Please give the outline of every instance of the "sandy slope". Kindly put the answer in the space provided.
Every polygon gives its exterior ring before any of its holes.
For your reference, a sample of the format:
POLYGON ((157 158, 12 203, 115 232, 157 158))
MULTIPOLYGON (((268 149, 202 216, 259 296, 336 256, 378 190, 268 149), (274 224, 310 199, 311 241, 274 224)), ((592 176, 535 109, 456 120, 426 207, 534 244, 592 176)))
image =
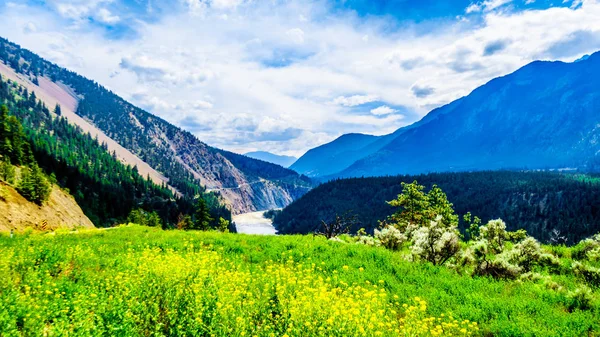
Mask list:
POLYGON ((104 134, 103 132, 87 121, 75 113, 79 99, 71 88, 61 84, 57 84, 44 77, 38 77, 39 86, 32 83, 26 76, 15 73, 13 69, 0 62, 0 74, 4 77, 16 82, 25 87, 30 91, 35 91, 36 97, 42 100, 52 111, 57 103, 61 106, 62 115, 68 119, 70 123, 78 126, 93 137, 95 137, 102 143, 106 143, 109 151, 116 152, 118 159, 124 163, 137 167, 140 174, 145 177, 149 175, 155 183, 160 184, 169 180, 135 155, 104 134))
POLYGON ((60 228, 74 228, 79 227, 94 228, 93 224, 85 215, 72 196, 54 185, 48 201, 41 207, 28 201, 24 198, 13 188, 1 181, 0 182, 0 231, 7 231, 11 229, 21 230, 27 228, 32 228, 42 230, 42 225, 45 221, 46 230, 50 230, 60 228))

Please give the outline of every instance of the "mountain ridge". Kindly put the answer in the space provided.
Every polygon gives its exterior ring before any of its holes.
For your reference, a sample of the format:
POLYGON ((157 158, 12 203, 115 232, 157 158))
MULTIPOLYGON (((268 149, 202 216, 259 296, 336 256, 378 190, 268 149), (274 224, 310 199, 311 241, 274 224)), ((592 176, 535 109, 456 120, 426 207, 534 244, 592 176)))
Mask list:
POLYGON ((327 175, 320 175, 319 180, 338 178, 454 171, 511 169, 551 169, 574 168, 588 170, 598 166, 598 146, 600 118, 596 112, 600 105, 600 97, 594 89, 600 84, 594 74, 600 74, 600 51, 582 60, 569 63, 558 61, 534 61, 509 74, 492 79, 467 95, 434 110, 412 125, 398 129, 392 136, 387 135, 388 142, 375 151, 366 151, 360 154, 360 158, 343 170, 327 175))
POLYGON ((264 151, 254 151, 245 153, 244 152, 244 156, 267 162, 274 164, 279 165, 285 168, 289 168, 298 158, 292 156, 278 155, 270 152, 264 151))

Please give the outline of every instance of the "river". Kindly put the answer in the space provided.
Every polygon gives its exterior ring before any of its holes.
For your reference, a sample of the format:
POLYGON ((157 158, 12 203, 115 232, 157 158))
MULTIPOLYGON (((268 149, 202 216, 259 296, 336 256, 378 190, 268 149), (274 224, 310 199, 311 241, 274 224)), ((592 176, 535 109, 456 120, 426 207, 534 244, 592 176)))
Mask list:
POLYGON ((249 234, 266 235, 275 235, 277 231, 274 227, 271 219, 267 219, 263 217, 264 210, 259 212, 254 212, 241 214, 232 216, 232 219, 236 226, 237 233, 249 234))

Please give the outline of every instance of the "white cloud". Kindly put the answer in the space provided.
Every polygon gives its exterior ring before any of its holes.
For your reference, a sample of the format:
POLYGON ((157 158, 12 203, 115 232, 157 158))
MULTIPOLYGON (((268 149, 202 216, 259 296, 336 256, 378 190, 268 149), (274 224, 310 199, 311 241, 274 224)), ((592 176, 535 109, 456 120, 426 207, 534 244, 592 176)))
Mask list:
MULTIPOLYGON (((486 12, 494 10, 507 4, 512 2, 512 0, 486 0, 482 2, 475 2, 470 5, 466 8, 466 13, 471 13, 483 11, 486 12)), ((530 1, 536 1, 534 0, 527 0, 530 1)))
POLYGON ((397 110, 393 109, 388 106, 380 106, 380 107, 373 109, 370 112, 374 115, 379 116, 388 115, 397 112, 397 110))
POLYGON ((109 10, 105 8, 100 8, 102 9, 99 9, 96 16, 101 22, 109 24, 113 24, 119 22, 121 18, 117 15, 113 15, 109 10))
POLYGON ((478 3, 485 7, 453 22, 441 22, 427 32, 420 27, 410 25, 391 32, 387 19, 360 18, 351 13, 330 16, 319 2, 286 1, 275 10, 272 2, 179 0, 187 12, 169 14, 151 22, 128 21, 125 13, 115 11, 116 1, 51 0, 58 15, 20 4, 0 8, 4 23, 0 28, 0 34, 49 59, 95 80, 122 96, 174 123, 185 126, 209 144, 241 152, 258 149, 298 156, 309 148, 331 140, 342 133, 357 132, 385 134, 414 121, 434 107, 455 100, 495 77, 509 73, 536 59, 559 59, 570 61, 600 48, 600 41, 588 37, 600 35, 600 3, 596 0, 584 1, 579 7, 513 12, 508 4, 490 0, 478 3), (78 20, 97 15, 99 8, 106 8, 111 14, 120 16, 119 24, 130 23, 139 37, 135 40, 112 40, 106 37, 105 31, 84 25, 65 27, 65 20, 78 20), (360 115, 352 111, 369 102, 369 113, 360 115), (384 113, 396 106, 403 106, 402 113, 384 113), (25 27, 35 21, 35 31, 25 27), (478 14, 477 25, 469 20, 478 14))
POLYGON ((290 38, 293 43, 300 44, 304 43, 304 32, 302 29, 298 28, 294 28, 287 31, 286 30, 286 35, 290 38))
POLYGON ((334 99, 332 102, 334 105, 338 105, 346 107, 352 107, 357 106, 376 101, 378 97, 374 95, 355 95, 351 96, 340 96, 334 99))

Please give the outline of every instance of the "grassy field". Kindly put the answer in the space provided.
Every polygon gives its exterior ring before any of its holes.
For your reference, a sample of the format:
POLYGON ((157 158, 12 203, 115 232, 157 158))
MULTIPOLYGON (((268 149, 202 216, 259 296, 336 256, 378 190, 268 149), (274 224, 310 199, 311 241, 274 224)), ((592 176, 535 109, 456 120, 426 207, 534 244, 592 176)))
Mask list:
MULTIPOLYGON (((401 254, 380 248, 334 242, 313 236, 285 236, 271 237, 199 232, 165 231, 148 227, 129 226, 109 230, 68 233, 0 236, 0 336, 314 336, 415 336, 426 335, 561 336, 600 336, 600 314, 597 304, 590 310, 567 310, 567 295, 534 281, 505 281, 459 274, 448 268, 406 261, 401 254)), ((572 276, 559 276, 554 278, 564 288, 575 288, 578 281, 572 276)))

